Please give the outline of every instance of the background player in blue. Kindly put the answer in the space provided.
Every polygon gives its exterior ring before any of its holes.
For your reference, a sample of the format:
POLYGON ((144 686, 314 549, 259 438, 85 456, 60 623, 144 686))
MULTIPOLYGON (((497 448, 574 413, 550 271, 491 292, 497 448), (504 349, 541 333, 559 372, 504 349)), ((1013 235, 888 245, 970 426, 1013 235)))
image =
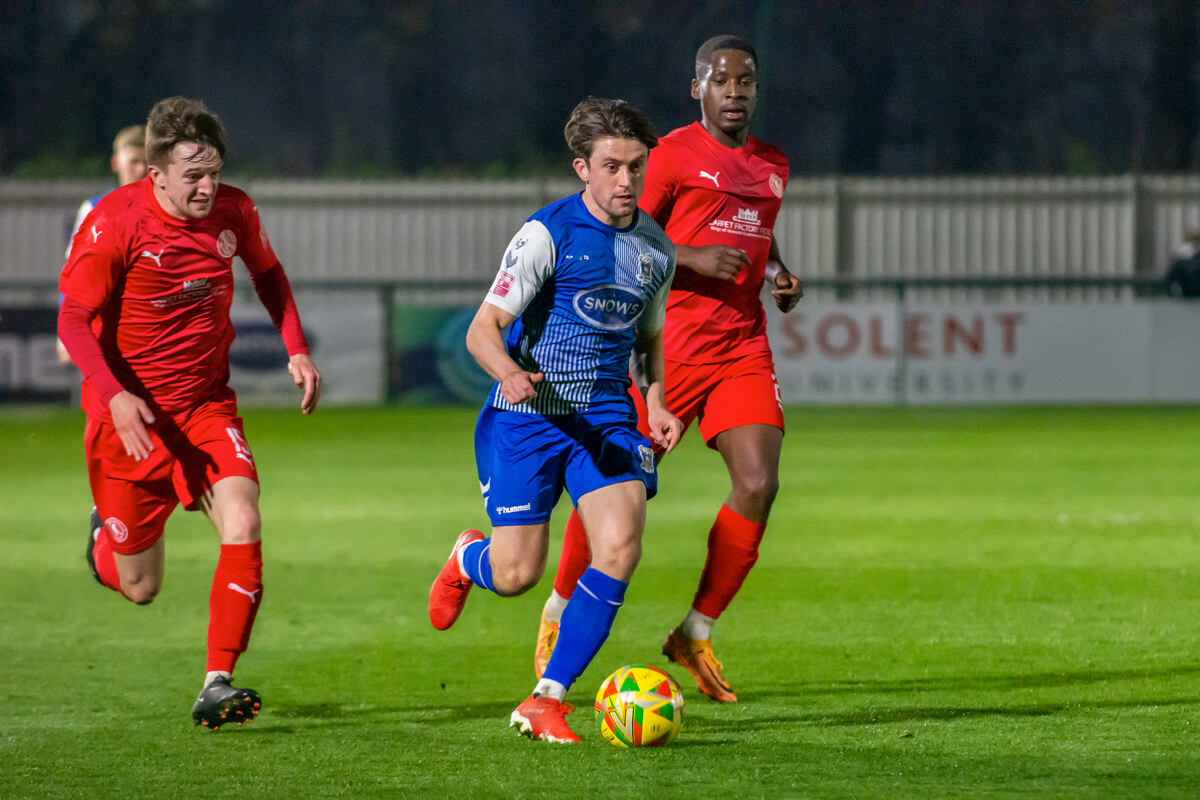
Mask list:
POLYGON ((669 452, 678 443, 683 426, 664 406, 662 339, 665 304, 675 265, 674 247, 655 221, 637 209, 649 150, 658 140, 647 115, 620 100, 589 98, 575 107, 564 130, 584 190, 534 213, 509 244, 498 275, 467 333, 467 348, 496 382, 481 412, 476 429, 476 456, 479 481, 493 529, 488 539, 475 529, 462 532, 430 591, 429 614, 435 629, 449 629, 461 612, 471 585, 477 584, 501 596, 519 595, 538 583, 546 566, 551 512, 565 487, 585 523, 593 560, 563 613, 557 647, 533 693, 511 714, 510 725, 532 738, 555 742, 580 741, 565 722, 565 694, 604 643, 640 555, 647 499, 656 491, 655 461, 650 441, 637 432, 635 410, 628 392, 631 353, 647 379, 646 397, 652 438, 669 452))
MULTIPOLYGON (((110 159, 111 170, 117 178, 118 186, 123 186, 145 177, 148 173, 148 165, 145 149, 145 126, 140 124, 126 127, 120 130, 114 138, 112 155, 110 159)), ((86 217, 99 201, 108 192, 106 191, 82 201, 78 211, 67 242, 66 257, 70 257, 70 244, 86 217)), ((70 363, 71 359, 61 341, 57 341, 57 356, 60 363, 70 363)))

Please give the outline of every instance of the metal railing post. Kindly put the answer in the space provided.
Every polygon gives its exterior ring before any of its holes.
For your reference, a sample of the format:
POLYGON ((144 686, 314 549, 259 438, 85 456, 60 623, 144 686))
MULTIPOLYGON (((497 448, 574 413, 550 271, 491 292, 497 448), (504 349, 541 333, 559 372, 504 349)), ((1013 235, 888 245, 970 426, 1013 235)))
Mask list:
POLYGON ((383 317, 382 334, 384 338, 383 344, 384 362, 382 367, 384 394, 385 401, 390 401, 394 399, 392 375, 393 368, 396 362, 395 320, 396 308, 396 285, 392 283, 379 283, 378 292, 383 317))
POLYGON ((905 407, 908 403, 908 367, 906 287, 905 281, 895 281, 894 288, 896 295, 897 333, 896 360, 896 404, 905 407))

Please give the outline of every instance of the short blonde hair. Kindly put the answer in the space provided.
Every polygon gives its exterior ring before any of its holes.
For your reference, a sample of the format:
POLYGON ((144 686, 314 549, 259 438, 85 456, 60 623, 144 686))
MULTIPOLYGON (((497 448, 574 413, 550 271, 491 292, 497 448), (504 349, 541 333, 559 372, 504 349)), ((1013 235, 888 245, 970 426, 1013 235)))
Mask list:
POLYGON ((134 125, 123 128, 119 131, 113 141, 113 154, 117 155, 122 148, 129 147, 145 148, 145 127, 142 125, 134 125))

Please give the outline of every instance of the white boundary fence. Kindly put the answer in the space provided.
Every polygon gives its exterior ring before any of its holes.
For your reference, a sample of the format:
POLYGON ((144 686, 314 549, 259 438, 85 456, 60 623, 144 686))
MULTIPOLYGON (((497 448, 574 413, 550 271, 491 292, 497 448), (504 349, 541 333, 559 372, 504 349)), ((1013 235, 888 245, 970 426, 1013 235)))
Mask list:
MULTIPOLYGON (((1196 305, 1148 300, 1178 243, 1200 227, 1200 176, 1126 177, 1088 179, 796 179, 790 184, 776 229, 788 265, 807 280, 807 299, 796 316, 771 323, 786 402, 1175 402, 1200 400, 1200 372, 1196 305), (998 333, 975 329, 1014 315, 1025 321, 1019 352, 995 351, 998 333), (924 337, 953 330, 952 350, 927 349, 924 337), (798 336, 822 345, 802 355, 794 347, 798 336)), ((478 304, 509 238, 533 209, 578 189, 572 181, 343 183, 232 180, 255 197, 270 235, 326 354, 351 371, 342 379, 345 403, 412 396, 460 400, 479 389, 470 361, 460 350, 457 307, 478 304), (437 375, 413 386, 406 375, 437 375)), ((53 311, 67 233, 80 200, 104 188, 101 184, 0 181, 0 307, 0 400, 57 396, 71 379, 51 362, 53 311)), ((264 401, 288 388, 250 348, 241 366, 243 391, 264 401)), ((239 270, 242 300, 253 301, 239 270)))
MULTIPOLYGON (((1004 178, 904 179, 794 178, 789 185, 776 231, 788 265, 808 278, 865 279, 879 278, 1148 277, 1162 273, 1183 236, 1200 228, 1200 176, 1125 176, 1096 178, 1004 178)), ((272 242, 293 279, 413 283, 490 279, 509 237, 535 208, 578 189, 574 181, 442 182, 396 182, 236 181, 230 181, 248 191, 258 204, 272 242)), ((0 180, 0 282, 53 280, 61 268, 67 235, 80 200, 105 188, 97 183, 0 180)), ((1013 292, 1057 299, 1121 296, 1122 289, 1027 287, 1013 292)), ((962 299, 966 289, 925 287, 915 300, 962 299)), ((857 300, 891 295, 891 291, 860 288, 849 290, 857 300)))

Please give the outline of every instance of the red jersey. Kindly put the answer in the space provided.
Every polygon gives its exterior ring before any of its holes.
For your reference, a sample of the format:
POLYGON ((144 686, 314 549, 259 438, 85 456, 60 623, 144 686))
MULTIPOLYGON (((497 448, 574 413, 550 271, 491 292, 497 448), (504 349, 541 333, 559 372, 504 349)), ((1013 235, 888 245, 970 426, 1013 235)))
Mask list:
MULTIPOLYGON (((221 183, 210 212, 205 218, 181 219, 166 213, 154 196, 151 181, 146 178, 112 191, 95 206, 77 231, 58 286, 67 299, 99 311, 92 325, 108 367, 121 385, 172 415, 186 411, 226 390, 229 375, 228 354, 235 335, 229 314, 234 283, 232 268, 234 255, 240 256, 254 277, 270 270, 279 263, 262 229, 256 206, 243 191, 221 183)), ((84 381, 81 405, 89 413, 108 421, 110 410, 95 387, 84 381)))
POLYGON ((733 282, 707 277, 685 267, 677 268, 668 302, 664 336, 665 358, 690 365, 729 360, 757 352, 769 352, 764 309, 760 298, 776 220, 789 173, 788 161, 779 149, 751 137, 742 148, 731 148, 718 143, 698 121, 662 137, 648 159, 645 189, 639 205, 657 220, 673 243, 686 246, 722 244, 744 249, 750 260, 733 282))

